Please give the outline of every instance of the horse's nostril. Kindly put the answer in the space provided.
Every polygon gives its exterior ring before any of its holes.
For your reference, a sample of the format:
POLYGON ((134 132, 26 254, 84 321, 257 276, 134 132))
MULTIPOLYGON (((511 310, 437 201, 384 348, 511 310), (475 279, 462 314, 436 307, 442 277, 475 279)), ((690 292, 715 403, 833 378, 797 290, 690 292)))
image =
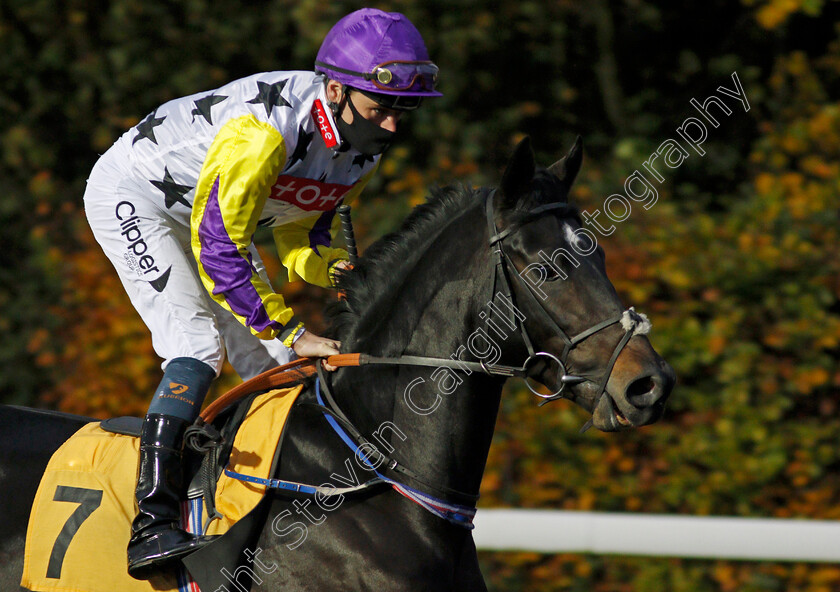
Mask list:
POLYGON ((636 407, 647 407, 653 405, 658 399, 660 395, 660 391, 655 380, 650 376, 646 376, 637 379, 628 385, 625 392, 628 401, 636 407))

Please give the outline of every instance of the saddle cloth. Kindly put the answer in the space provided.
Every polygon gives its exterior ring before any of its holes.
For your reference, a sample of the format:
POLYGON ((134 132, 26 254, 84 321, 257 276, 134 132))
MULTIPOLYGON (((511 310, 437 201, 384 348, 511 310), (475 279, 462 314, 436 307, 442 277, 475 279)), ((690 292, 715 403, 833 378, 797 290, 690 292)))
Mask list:
MULTIPOLYGON (((27 532, 22 586, 37 592, 155 592, 199 589, 186 573, 160 576, 148 581, 137 581, 127 574, 126 548, 130 537, 130 525, 136 513, 134 495, 139 449, 139 438, 103 430, 97 421, 84 426, 54 453, 41 480, 31 511, 27 532)), ((255 397, 235 436, 228 464, 236 472, 253 477, 268 478, 281 434, 291 407, 302 389, 301 385, 291 388, 273 390, 255 397)), ((263 486, 227 477, 223 471, 216 486, 215 505, 222 518, 212 521, 204 534, 221 535, 259 503, 267 489, 263 486)), ((182 523, 189 532, 201 532, 201 499, 182 503, 182 523)))

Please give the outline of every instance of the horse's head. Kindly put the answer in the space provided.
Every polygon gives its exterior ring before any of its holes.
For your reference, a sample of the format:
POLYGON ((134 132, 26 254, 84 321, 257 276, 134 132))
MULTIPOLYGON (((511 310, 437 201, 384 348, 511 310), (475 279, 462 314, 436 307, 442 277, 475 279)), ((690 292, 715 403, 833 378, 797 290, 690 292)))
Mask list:
POLYGON ((522 321, 522 354, 529 354, 528 375, 544 385, 558 398, 569 398, 593 414, 591 424, 606 432, 653 423, 662 416, 664 405, 675 383, 675 374, 667 362, 656 353, 645 335, 651 326, 646 317, 625 309, 606 274, 604 252, 597 244, 597 236, 582 226, 576 210, 568 202, 568 194, 581 165, 582 151, 579 138, 567 156, 545 170, 537 170, 530 142, 527 138, 520 143, 508 165, 489 211, 496 228, 491 228, 493 248, 499 249, 517 313, 522 321))

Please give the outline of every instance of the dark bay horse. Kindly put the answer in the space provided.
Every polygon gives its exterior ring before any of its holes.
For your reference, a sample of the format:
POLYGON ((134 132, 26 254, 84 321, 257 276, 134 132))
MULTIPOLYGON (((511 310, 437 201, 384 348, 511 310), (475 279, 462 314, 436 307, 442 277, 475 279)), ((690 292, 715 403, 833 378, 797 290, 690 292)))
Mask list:
MULTIPOLYGON (((372 245, 353 270, 339 279, 346 298, 330 309, 331 334, 342 341, 342 351, 367 353, 376 363, 326 374, 306 387, 287 424, 275 478, 323 487, 316 496, 278 492, 266 499, 262 529, 248 543, 245 566, 224 576, 225 590, 376 590, 401 591, 486 590, 469 526, 488 454, 505 379, 517 375, 548 388, 547 400, 564 397, 592 412, 591 425, 608 432, 657 422, 676 377, 645 336, 648 320, 622 305, 606 274, 603 254, 593 235, 583 232, 575 209, 568 204, 568 194, 582 160, 579 140, 567 156, 547 169, 537 169, 529 141, 519 144, 497 190, 450 188, 437 191, 427 203, 415 209, 399 230, 372 245), (364 483, 374 484, 353 494, 346 490, 364 483)), ((85 420, 0 408, 0 506, 0 589, 18 590, 26 519, 40 473, 52 451, 85 420)))

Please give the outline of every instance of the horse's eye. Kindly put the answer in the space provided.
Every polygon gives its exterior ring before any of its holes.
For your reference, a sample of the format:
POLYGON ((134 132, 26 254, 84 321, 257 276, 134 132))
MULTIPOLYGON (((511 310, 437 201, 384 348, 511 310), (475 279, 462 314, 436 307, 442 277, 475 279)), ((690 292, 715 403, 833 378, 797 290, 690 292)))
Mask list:
POLYGON ((552 265, 541 265, 541 269, 544 275, 546 281, 552 282, 557 280, 561 278, 560 274, 556 267, 552 265))

